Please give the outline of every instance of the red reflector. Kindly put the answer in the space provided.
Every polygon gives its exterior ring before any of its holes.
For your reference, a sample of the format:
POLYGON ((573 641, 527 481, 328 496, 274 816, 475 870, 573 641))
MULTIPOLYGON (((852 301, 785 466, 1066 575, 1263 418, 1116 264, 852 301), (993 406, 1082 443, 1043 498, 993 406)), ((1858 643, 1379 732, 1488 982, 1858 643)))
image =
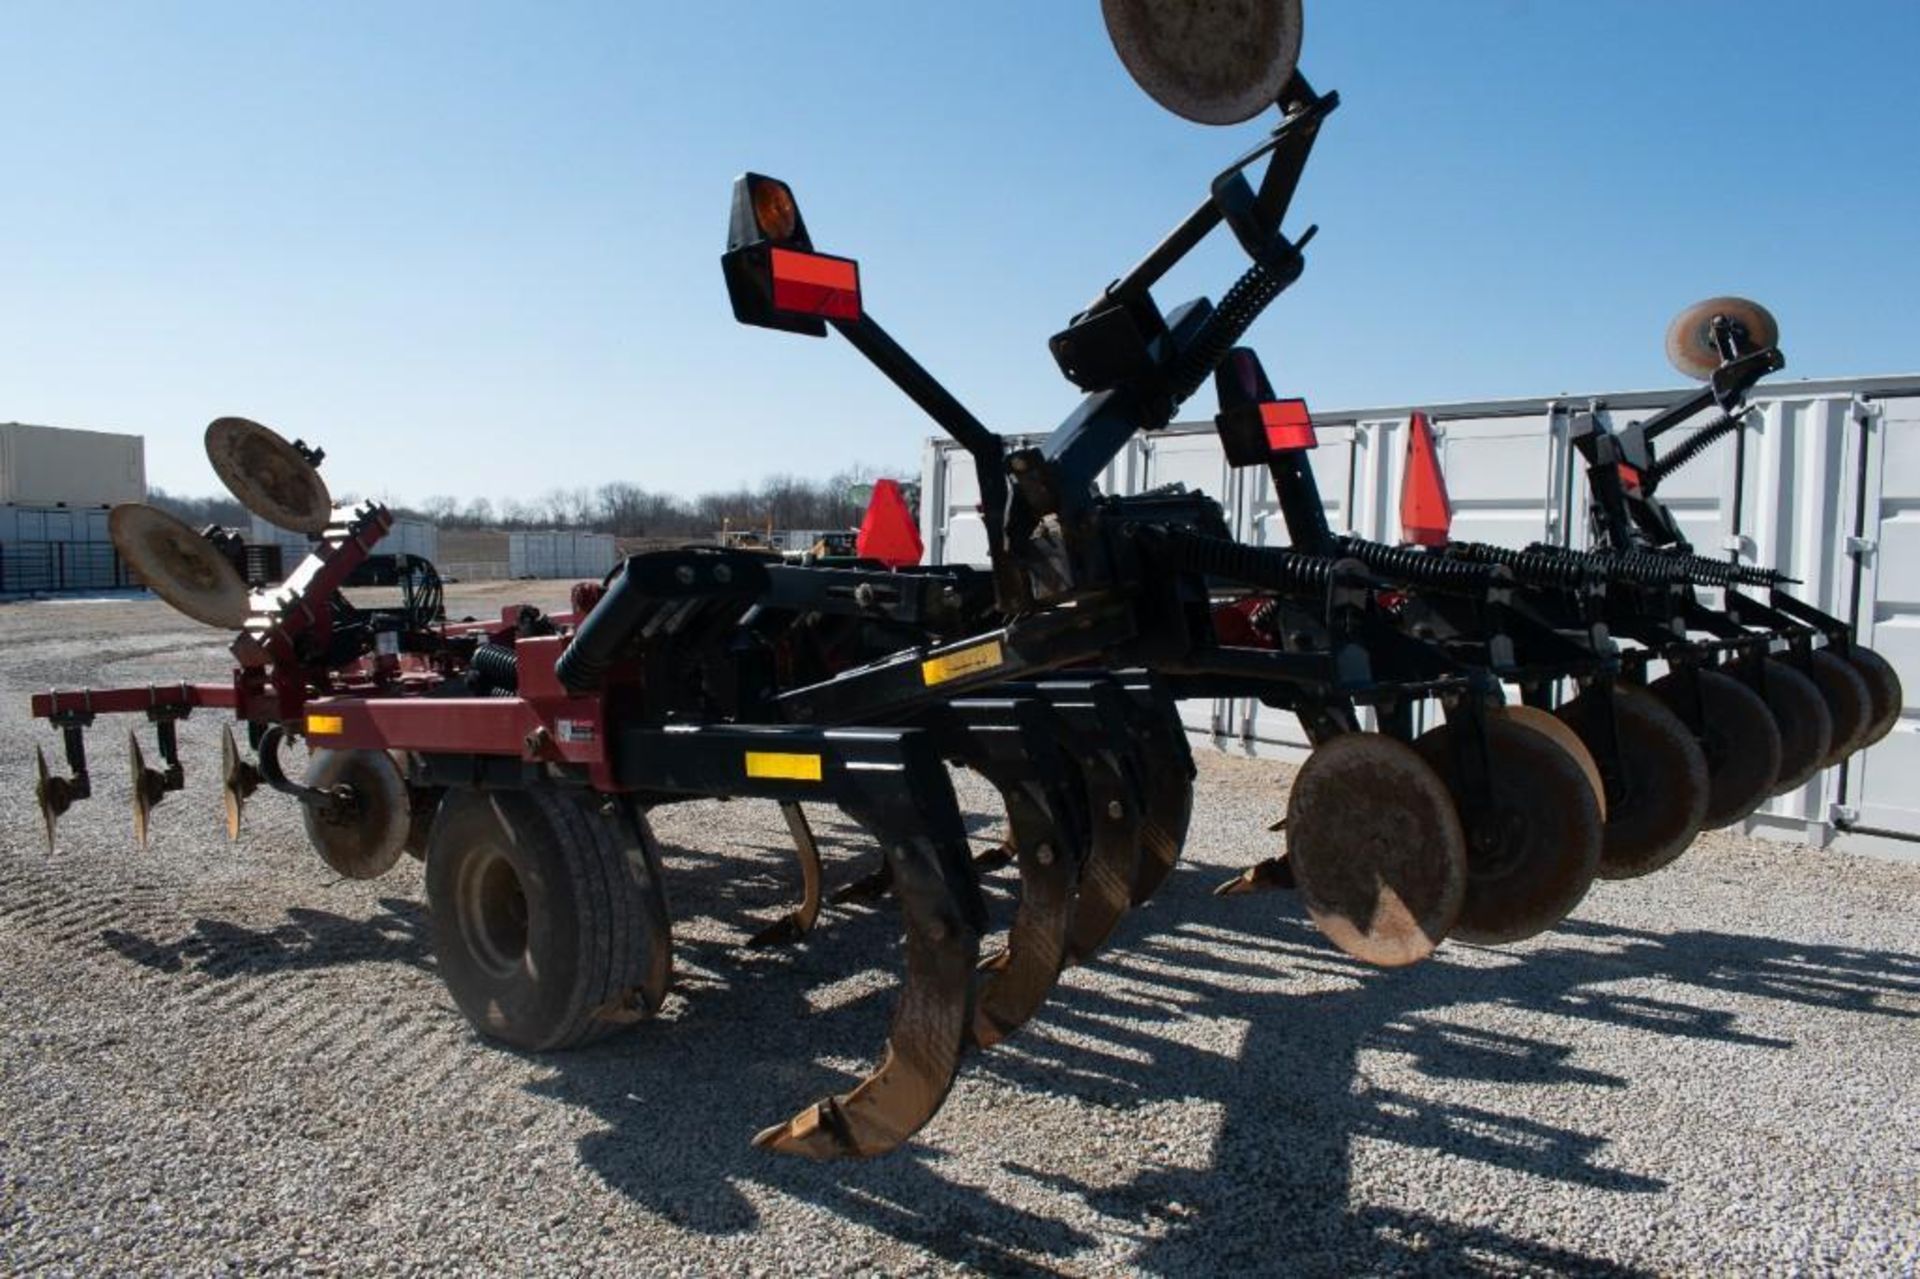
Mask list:
POLYGON ((1436 445, 1429 421, 1424 413, 1415 412, 1410 419, 1408 449, 1403 477, 1400 512, 1404 540, 1415 545, 1442 546, 1448 542, 1451 519, 1451 505, 1444 478, 1438 462, 1436 445))
POLYGON ((1631 495, 1638 496, 1642 494, 1642 476, 1639 470, 1625 463, 1618 463, 1617 468, 1618 476, 1625 490, 1631 495))
POLYGON ((1285 452, 1317 448, 1317 439, 1306 402, 1298 399, 1263 403, 1259 406, 1262 424, 1269 449, 1274 452, 1285 452))
POLYGON ((924 549, 916 523, 897 481, 892 479, 877 480, 856 541, 856 554, 863 558, 877 560, 891 568, 920 563, 924 549))
POLYGON ((777 310, 844 320, 857 320, 861 312, 858 267, 856 261, 774 247, 770 252, 770 268, 773 306, 777 310))

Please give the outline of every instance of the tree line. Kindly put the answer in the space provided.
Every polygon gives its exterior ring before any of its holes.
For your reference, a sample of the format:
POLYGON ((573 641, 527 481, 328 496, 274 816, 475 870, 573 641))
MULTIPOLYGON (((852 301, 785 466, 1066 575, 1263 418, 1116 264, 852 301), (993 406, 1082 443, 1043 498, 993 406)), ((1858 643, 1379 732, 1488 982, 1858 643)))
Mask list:
MULTIPOLYGON (((388 503, 398 517, 425 519, 444 529, 552 529, 609 533, 622 537, 700 538, 726 528, 833 529, 857 527, 865 511, 865 490, 880 474, 869 466, 854 466, 820 481, 792 475, 772 475, 757 487, 687 496, 646 490, 630 482, 612 482, 593 488, 554 489, 537 498, 463 499, 440 494, 415 503, 388 503)), ((151 488, 148 501, 198 527, 210 524, 246 529, 251 517, 232 497, 186 497, 151 488)), ((336 500, 351 501, 351 495, 340 495, 336 500)))

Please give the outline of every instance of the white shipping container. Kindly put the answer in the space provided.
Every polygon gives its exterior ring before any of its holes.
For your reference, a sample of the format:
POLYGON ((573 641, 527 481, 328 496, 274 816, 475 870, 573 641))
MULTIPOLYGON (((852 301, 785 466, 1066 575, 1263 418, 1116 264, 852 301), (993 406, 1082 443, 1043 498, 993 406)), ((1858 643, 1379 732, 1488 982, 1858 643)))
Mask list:
MULTIPOLYGON (((375 547, 374 554, 407 554, 435 562, 438 555, 438 528, 427 520, 399 519, 375 547)), ((283 566, 289 573, 308 553, 312 542, 306 535, 274 526, 255 514, 251 519, 247 540, 255 545, 280 545, 283 566)))
POLYGON ((144 441, 141 436, 0 422, 0 503, 28 505, 86 507, 137 501, 145 499, 144 441))
POLYGON ((395 520, 392 528, 376 548, 377 553, 410 555, 433 562, 438 560, 438 528, 429 521, 410 519, 395 520))
POLYGON ((611 534, 575 534, 575 544, 572 576, 583 580, 604 578, 614 565, 617 557, 617 547, 615 539, 611 534))
POLYGON ((616 544, 612 535, 553 531, 528 531, 509 533, 509 575, 515 578, 598 580, 612 568, 616 557, 616 544))

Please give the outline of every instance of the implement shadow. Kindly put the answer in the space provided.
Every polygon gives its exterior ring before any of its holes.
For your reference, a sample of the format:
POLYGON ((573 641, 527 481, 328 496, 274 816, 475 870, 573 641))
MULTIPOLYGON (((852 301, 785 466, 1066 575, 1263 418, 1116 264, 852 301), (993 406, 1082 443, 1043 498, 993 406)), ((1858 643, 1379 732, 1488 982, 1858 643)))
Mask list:
POLYGON ((1646 1084, 1580 1067, 1569 1044, 1491 1031, 1443 1015, 1449 1007, 1487 1002, 1656 1034, 1780 1051, 1792 1042, 1748 1033, 1731 1013, 1676 999, 1651 999, 1606 987, 1639 978, 1864 1014, 1910 1019, 1920 987, 1920 957, 1700 930, 1664 935, 1572 922, 1565 943, 1548 942, 1499 969, 1441 959, 1399 973, 1349 968, 1352 986, 1335 992, 1264 997, 1269 1007, 1246 1018, 1247 1038, 1232 1058, 1196 1054, 1140 1026, 1143 992, 1178 1015, 1239 1016, 1244 1002, 1209 980, 1222 966, 1193 953, 1217 947, 1224 962, 1263 961, 1335 972, 1343 967, 1298 919, 1252 931, 1243 915, 1230 930, 1200 903, 1200 917, 1115 959, 1138 970, 1125 1000, 1080 989, 1070 992, 1038 1038, 1065 1031, 1073 1047, 1004 1054, 980 1066, 1035 1089, 1048 1082, 1118 1108, 1148 1104, 1168 1078, 1221 1110, 1218 1134, 1205 1167, 1155 1168, 1113 1185, 1059 1176, 1014 1159, 1005 1167, 1083 1201, 1139 1232, 1144 1244, 1132 1263, 1156 1274, 1270 1268, 1282 1257, 1289 1272, 1348 1273, 1357 1268, 1632 1273, 1614 1263, 1509 1234, 1483 1223, 1441 1220, 1355 1200, 1351 1174, 1354 1141, 1363 1139, 1446 1154, 1608 1194, 1649 1194, 1666 1184, 1646 1171, 1610 1165, 1604 1136, 1476 1106, 1417 1097, 1375 1082, 1359 1061, 1362 1050, 1401 1053, 1418 1073, 1434 1079, 1613 1089, 1646 1084), (1121 1080, 1087 1041, 1104 1032, 1137 1061, 1121 1080), (1133 1028, 1116 1034, 1110 1027, 1125 1017, 1133 1028))

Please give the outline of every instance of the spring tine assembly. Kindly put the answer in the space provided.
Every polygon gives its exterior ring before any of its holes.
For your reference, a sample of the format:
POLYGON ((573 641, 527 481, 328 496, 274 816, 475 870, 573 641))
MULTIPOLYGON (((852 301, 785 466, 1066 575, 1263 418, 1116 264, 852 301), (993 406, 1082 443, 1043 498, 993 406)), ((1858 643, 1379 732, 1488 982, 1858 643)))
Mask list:
POLYGON ((1066 961, 1068 931, 1073 917, 1076 885, 1084 858, 1084 841, 1074 814, 1075 799, 1058 751, 1063 729, 1044 702, 1031 698, 955 702, 942 717, 943 745, 992 783, 1004 797, 1020 875, 1020 896, 1004 955, 993 957, 975 1009, 971 1038, 981 1048, 1000 1042, 1031 1017, 1050 992, 1066 961))
POLYGON ((184 771, 178 755, 176 723, 181 714, 173 710, 158 710, 149 711, 149 718, 154 723, 163 769, 148 768, 134 730, 128 734, 130 776, 132 787, 133 824, 136 842, 144 849, 149 844, 151 812, 168 793, 182 790, 185 784, 184 771))
POLYGON ((755 933, 747 942, 750 947, 759 948, 796 943, 805 938, 817 921, 821 903, 821 861, 815 836, 800 804, 793 801, 782 801, 779 806, 793 840, 802 875, 802 899, 800 904, 786 915, 755 933))
POLYGON ((972 874, 960 812, 942 760, 925 740, 902 743, 903 771, 852 774, 848 783, 865 789, 842 798, 842 808, 874 835, 885 851, 905 923, 906 974, 882 1062, 851 1091, 816 1102, 788 1120, 759 1132, 753 1142, 764 1149, 819 1159, 875 1156, 896 1148, 929 1120, 950 1090, 973 1018, 974 971, 987 916, 972 874))
POLYGON ((36 745, 35 803, 41 818, 47 852, 54 852, 57 821, 75 803, 91 796, 91 785, 85 752, 84 729, 91 724, 92 716, 80 714, 63 714, 52 720, 62 731, 64 753, 70 776, 63 777, 51 774, 42 749, 36 745))

